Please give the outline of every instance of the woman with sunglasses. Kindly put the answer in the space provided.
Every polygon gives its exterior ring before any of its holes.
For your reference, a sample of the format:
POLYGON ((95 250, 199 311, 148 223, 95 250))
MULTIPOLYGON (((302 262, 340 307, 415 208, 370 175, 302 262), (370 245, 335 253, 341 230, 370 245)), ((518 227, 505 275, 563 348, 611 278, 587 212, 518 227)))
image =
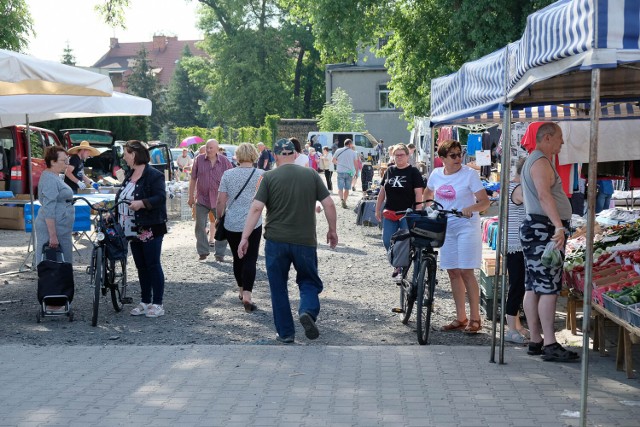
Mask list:
MULTIPOLYGON (((395 164, 389 166, 382 178, 381 186, 376 205, 376 218, 382 222, 382 236, 384 247, 388 252, 390 245, 391 237, 399 228, 408 229, 407 224, 402 215, 396 215, 394 211, 401 211, 410 208, 415 209, 414 204, 422 201, 422 195, 424 187, 424 182, 418 169, 409 164, 409 150, 405 144, 398 144, 392 147, 395 164)), ((401 269, 395 268, 392 274, 392 279, 397 277, 401 269)))
POLYGON ((452 217, 448 219, 446 236, 444 244, 440 250, 440 267, 447 270, 456 307, 456 319, 449 324, 442 327, 442 331, 453 331, 462 330, 466 333, 478 333, 482 328, 482 321, 480 315, 480 293, 474 270, 481 267, 482 239, 479 213, 489 207, 490 201, 477 172, 462 163, 462 149, 459 141, 447 140, 440 143, 437 152, 443 163, 443 167, 434 169, 428 180, 424 195, 424 199, 433 199, 442 205, 445 210, 457 209, 463 213, 464 218, 452 217), (470 316, 466 316, 465 293, 469 296, 470 316))
POLYGON ((156 169, 149 165, 151 157, 148 148, 140 141, 133 140, 127 142, 124 148, 124 158, 129 170, 120 190, 116 196, 116 204, 121 200, 128 200, 130 205, 122 204, 118 206, 117 218, 124 231, 125 236, 129 239, 131 251, 138 273, 141 290, 141 302, 129 312, 132 316, 138 316, 144 315, 151 318, 156 318, 166 314, 163 305, 163 298, 165 278, 161 264, 161 252, 163 237, 167 232, 166 192, 164 174, 156 169))

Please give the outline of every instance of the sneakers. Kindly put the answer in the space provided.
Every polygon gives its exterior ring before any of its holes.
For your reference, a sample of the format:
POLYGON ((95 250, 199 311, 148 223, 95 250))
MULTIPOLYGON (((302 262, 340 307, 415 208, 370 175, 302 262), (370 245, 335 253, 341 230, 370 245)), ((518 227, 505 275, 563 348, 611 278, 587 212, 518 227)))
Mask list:
POLYGON ((575 352, 566 349, 557 342, 546 346, 542 347, 542 360, 546 361, 569 362, 576 362, 580 360, 580 356, 575 352))
POLYGON ((509 330, 505 335, 505 341, 517 344, 524 344, 528 342, 527 338, 518 331, 516 330, 509 330))
POLYGON ((311 340, 313 340, 319 337, 319 331, 316 325, 315 321, 311 315, 307 313, 300 314, 299 320, 304 329, 306 337, 311 340))
POLYGON ((149 305, 141 302, 129 312, 133 316, 135 316, 146 315, 149 305))
POLYGON ((529 341, 527 354, 535 356, 536 355, 541 355, 542 353, 543 343, 542 341, 537 343, 531 342, 530 343, 529 341))
POLYGON ((222 255, 215 255, 215 260, 218 262, 224 262, 224 256, 222 255))
POLYGON ((278 335, 277 334, 276 339, 277 341, 284 344, 289 344, 294 343, 294 336, 282 337, 278 335))
POLYGON ((165 312, 162 305, 152 304, 148 306, 147 307, 146 317, 151 318, 156 318, 164 315, 166 313, 165 312))
POLYGON ((341 201, 342 208, 347 209, 348 207, 346 202, 343 198, 341 201))

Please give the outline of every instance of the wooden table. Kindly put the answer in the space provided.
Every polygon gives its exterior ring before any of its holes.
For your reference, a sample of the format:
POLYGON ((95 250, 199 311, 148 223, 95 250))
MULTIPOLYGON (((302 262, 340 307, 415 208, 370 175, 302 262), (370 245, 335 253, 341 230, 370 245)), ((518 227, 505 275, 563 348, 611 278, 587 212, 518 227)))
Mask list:
POLYGON ((599 351, 601 356, 606 356, 605 347, 605 334, 604 327, 605 319, 609 319, 618 325, 618 339, 616 355, 616 369, 620 371, 624 370, 627 374, 627 378, 634 378, 631 348, 631 345, 640 342, 640 328, 633 326, 625 320, 621 319, 603 307, 597 304, 591 304, 595 315, 595 327, 593 343, 593 351, 599 351))

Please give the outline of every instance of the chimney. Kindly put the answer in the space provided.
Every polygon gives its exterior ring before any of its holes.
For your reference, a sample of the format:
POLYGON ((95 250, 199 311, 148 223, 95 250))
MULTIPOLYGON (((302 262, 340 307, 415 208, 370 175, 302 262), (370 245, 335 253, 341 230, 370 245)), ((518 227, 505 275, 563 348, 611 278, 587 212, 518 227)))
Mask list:
POLYGON ((153 49, 156 50, 160 51, 164 51, 168 42, 167 41, 167 37, 163 35, 154 35, 153 38, 153 49))
POLYGON ((110 39, 110 49, 112 49, 118 47, 119 47, 119 45, 118 38, 113 37, 111 38, 110 39))

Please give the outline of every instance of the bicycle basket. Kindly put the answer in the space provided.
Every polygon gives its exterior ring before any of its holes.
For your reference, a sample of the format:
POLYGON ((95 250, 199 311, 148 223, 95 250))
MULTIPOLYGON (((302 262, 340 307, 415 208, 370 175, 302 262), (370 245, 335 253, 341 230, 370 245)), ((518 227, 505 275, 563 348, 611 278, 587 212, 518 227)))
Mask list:
POLYGON ((105 233, 105 243, 106 255, 108 259, 114 261, 126 259, 128 255, 128 244, 122 228, 119 223, 111 223, 106 228, 105 233))
POLYGON ((446 234, 447 220, 446 215, 438 215, 437 217, 433 218, 423 215, 413 214, 409 214, 405 216, 409 230, 413 239, 414 246, 423 247, 429 246, 433 248, 440 248, 444 243, 446 234))

